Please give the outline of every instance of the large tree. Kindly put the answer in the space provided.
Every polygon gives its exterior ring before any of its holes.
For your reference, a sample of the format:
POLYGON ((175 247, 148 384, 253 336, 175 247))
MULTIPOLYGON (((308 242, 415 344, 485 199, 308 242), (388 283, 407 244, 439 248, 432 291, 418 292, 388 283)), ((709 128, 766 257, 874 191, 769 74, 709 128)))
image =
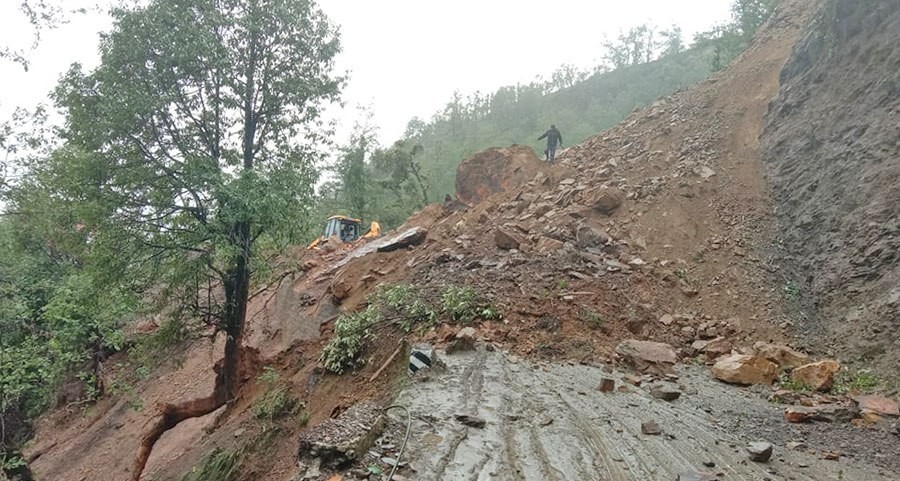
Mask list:
POLYGON ((84 228, 92 233, 92 248, 96 251, 95 262, 108 262, 111 279, 149 279, 142 285, 191 317, 208 321, 225 334, 224 358, 217 366, 214 392, 208 397, 165 406, 144 437, 132 469, 132 479, 138 480, 157 438, 183 420, 209 413, 234 399, 239 394, 243 356, 242 341, 256 245, 261 238, 274 239, 305 221, 313 191, 321 144, 328 137, 319 120, 321 105, 336 99, 343 80, 332 75, 333 59, 339 50, 338 33, 312 0, 152 0, 145 7, 116 11, 114 28, 101 42, 101 66, 86 74, 76 65, 63 80, 55 96, 67 113, 65 130, 70 168, 80 178, 61 193, 84 205, 84 228))

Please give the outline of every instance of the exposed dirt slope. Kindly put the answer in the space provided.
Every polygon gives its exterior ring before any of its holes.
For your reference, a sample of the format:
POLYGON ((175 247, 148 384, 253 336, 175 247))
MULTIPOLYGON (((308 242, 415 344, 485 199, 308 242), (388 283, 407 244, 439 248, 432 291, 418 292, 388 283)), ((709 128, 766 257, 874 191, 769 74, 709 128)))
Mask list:
POLYGON ((800 317, 809 344, 830 347, 843 359, 878 368, 884 373, 900 377, 900 337, 896 334, 900 319, 900 51, 896 39, 900 28, 900 4, 893 0, 830 0, 814 25, 797 47, 781 76, 783 85, 768 115, 764 137, 765 157, 778 208, 780 230, 787 250, 786 264, 793 268, 792 286, 802 310, 800 317))
MULTIPOLYGON (((449 284, 472 285, 502 310, 504 320, 480 324, 479 333, 490 345, 536 358, 601 361, 613 358, 613 347, 622 339, 633 337, 671 342, 687 355, 694 340, 726 335, 739 349, 759 340, 781 341, 792 337, 792 321, 783 307, 784 276, 774 259, 775 210, 763 180, 759 141, 767 105, 779 90, 779 73, 816 7, 813 0, 785 0, 752 46, 727 71, 634 114, 622 124, 562 153, 558 165, 534 164, 533 159, 507 165, 524 166, 509 179, 472 171, 471 206, 461 210, 456 202, 429 207, 414 215, 407 225, 428 229, 425 244, 353 258, 344 251, 315 255, 287 267, 289 275, 254 298, 247 341, 261 352, 262 362, 273 366, 292 384, 292 393, 306 402, 313 425, 364 399, 382 399, 393 391, 395 375, 406 371, 403 356, 373 383, 368 380, 397 346, 399 335, 388 329, 366 354, 370 362, 359 372, 340 377, 324 374, 315 365, 337 312, 357 310, 371 291, 384 283, 411 283, 433 296, 449 284), (481 190, 476 182, 494 183, 481 190)), ((156 402, 173 402, 208 394, 212 381, 211 367, 222 349, 198 344, 187 351, 184 365, 168 367, 134 384, 135 399, 142 399, 143 410, 128 406, 127 397, 105 401, 84 417, 57 415, 44 420, 29 455, 41 454, 32 465, 39 479, 115 481, 122 478, 156 402)), ((251 381, 240 400, 229 410, 185 423, 161 439, 148 466, 146 479, 177 480, 215 447, 256 446, 262 429, 249 410, 262 389, 251 381)), ((243 477, 257 481, 283 481, 295 477, 298 425, 286 426, 270 449, 255 455, 243 477)), ((425 335, 430 339, 441 338, 440 330, 425 335)), ((731 454, 716 452, 725 461, 731 454)))

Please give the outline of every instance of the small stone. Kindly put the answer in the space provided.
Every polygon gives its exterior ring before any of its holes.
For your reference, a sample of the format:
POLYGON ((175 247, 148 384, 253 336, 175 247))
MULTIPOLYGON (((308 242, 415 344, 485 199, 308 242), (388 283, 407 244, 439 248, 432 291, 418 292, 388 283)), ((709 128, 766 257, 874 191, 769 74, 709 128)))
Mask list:
POLYGON ((601 392, 608 393, 613 392, 615 388, 615 383, 614 379, 607 378, 603 378, 597 388, 597 390, 601 392))
POLYGON ((446 354, 452 354, 456 352, 467 351, 475 350, 475 342, 477 334, 476 330, 472 327, 465 327, 459 331, 448 345, 446 349, 446 354))
POLYGON ((807 449, 807 445, 803 442, 796 441, 793 441, 786 443, 785 447, 788 449, 793 450, 803 450, 807 449))
POLYGON ((827 451, 822 454, 823 459, 828 460, 839 460, 841 456, 840 452, 831 451, 827 451))
POLYGON ((659 318, 659 322, 664 325, 667 326, 671 325, 674 321, 674 317, 672 315, 666 314, 659 318))
POLYGON ((641 424, 641 430, 643 434, 650 435, 658 435, 662 433, 662 429, 660 427, 657 422, 650 420, 652 421, 646 421, 641 424))
POLYGON ((456 420, 464 425, 475 428, 481 429, 486 426, 486 421, 483 419, 476 416, 466 415, 462 414, 458 414, 454 416, 456 420))
POLYGON ((751 442, 746 448, 749 454, 750 459, 755 462, 759 462, 763 463, 769 460, 773 451, 773 444, 766 442, 751 442))
POLYGON ((234 437, 240 437, 244 435, 246 431, 246 429, 244 428, 240 428, 236 430, 235 430, 233 434, 234 437))
POLYGON ((652 388, 650 394, 655 398, 670 402, 675 400, 679 398, 682 393, 677 389, 665 386, 659 386, 652 388))

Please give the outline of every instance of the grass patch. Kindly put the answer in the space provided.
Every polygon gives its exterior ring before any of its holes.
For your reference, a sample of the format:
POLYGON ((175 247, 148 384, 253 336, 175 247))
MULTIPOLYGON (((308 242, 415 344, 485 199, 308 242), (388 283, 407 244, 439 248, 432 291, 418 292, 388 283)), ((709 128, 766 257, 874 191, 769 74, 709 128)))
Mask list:
POLYGON ((301 406, 297 398, 293 396, 287 383, 281 382, 279 374, 275 370, 270 367, 265 367, 262 374, 258 376, 257 380, 265 386, 265 393, 253 404, 252 411, 256 418, 266 421, 273 422, 279 419, 296 413, 301 406))
POLYGON ((778 384, 781 389, 797 392, 807 392, 812 390, 810 386, 803 382, 799 380, 795 380, 787 373, 782 373, 779 379, 778 384))
POLYGON ((847 369, 843 369, 836 374, 831 391, 836 394, 843 394, 851 392, 866 393, 870 393, 879 389, 883 384, 882 380, 869 370, 859 370, 855 372, 851 372, 847 369))
POLYGON ((202 461, 200 465, 196 466, 182 478, 182 481, 235 481, 241 458, 240 453, 238 452, 216 448, 202 461))
POLYGON ((604 319, 597 312, 592 309, 588 308, 583 308, 579 313, 579 319, 585 324, 591 328, 594 329, 601 327, 604 323, 604 319))

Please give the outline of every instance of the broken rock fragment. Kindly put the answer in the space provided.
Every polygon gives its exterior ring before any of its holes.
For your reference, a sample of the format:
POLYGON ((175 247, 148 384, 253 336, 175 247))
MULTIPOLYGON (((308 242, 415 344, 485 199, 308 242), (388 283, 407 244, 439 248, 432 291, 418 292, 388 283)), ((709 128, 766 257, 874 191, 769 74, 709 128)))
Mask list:
POLYGON ((792 369, 809 363, 811 360, 808 356, 787 346, 778 344, 771 344, 762 342, 758 342, 752 347, 757 356, 763 357, 775 363, 782 369, 792 369))
POLYGON ((840 365, 837 361, 831 360, 825 360, 800 366, 792 371, 791 378, 795 381, 801 382, 814 390, 821 391, 827 390, 832 387, 835 374, 839 371, 840 365))
POLYGON ((858 396, 854 396, 852 400, 856 401, 863 413, 872 413, 883 416, 891 416, 896 417, 900 416, 900 409, 897 402, 884 396, 874 395, 862 395, 858 396))
POLYGON ((662 430, 656 421, 646 421, 641 424, 641 430, 643 434, 650 435, 658 435, 662 433, 662 430))
POLYGON ((747 447, 750 459, 756 462, 767 462, 771 457, 773 449, 773 444, 766 442, 751 442, 747 447))
POLYGON ((622 342, 616 347, 616 351, 623 359, 627 363, 642 371, 651 368, 659 368, 663 370, 667 370, 677 362, 677 356, 674 348, 670 345, 663 343, 648 341, 641 341, 633 339, 629 339, 622 342))
POLYGON ((481 429, 486 426, 486 421, 479 417, 470 415, 458 414, 455 417, 456 420, 462 424, 471 427, 481 429))
POLYGON ((519 249, 521 241, 517 236, 502 228, 496 228, 494 236, 496 247, 506 250, 519 249))
POLYGON ((713 375, 718 379, 728 383, 744 385, 761 384, 771 384, 775 378, 777 373, 777 365, 766 359, 754 356, 738 354, 733 354, 720 359, 713 365, 712 370, 713 375))

